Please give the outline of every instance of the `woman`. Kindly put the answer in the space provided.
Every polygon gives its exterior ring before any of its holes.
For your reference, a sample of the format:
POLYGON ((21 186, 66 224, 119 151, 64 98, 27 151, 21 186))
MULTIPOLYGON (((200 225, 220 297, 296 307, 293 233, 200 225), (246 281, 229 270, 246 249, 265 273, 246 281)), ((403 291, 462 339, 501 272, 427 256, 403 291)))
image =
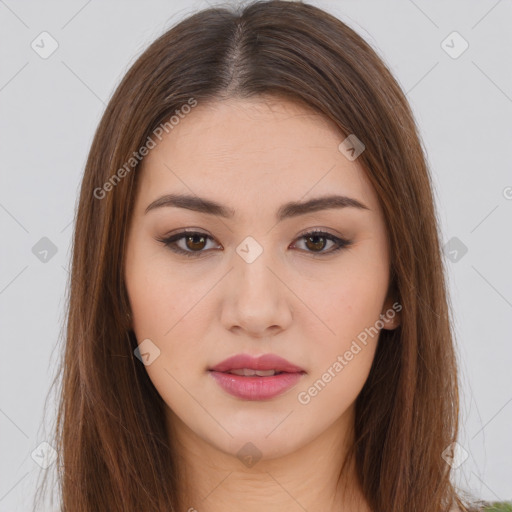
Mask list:
POLYGON ((438 230, 429 173, 411 110, 397 83, 373 49, 341 21, 308 4, 274 1, 253 3, 237 13, 211 8, 189 17, 157 39, 131 67, 111 99, 94 138, 84 174, 76 222, 60 410, 56 427, 63 511, 260 510, 424 511, 481 510, 457 492, 450 480, 456 461, 459 402, 456 365, 438 230))

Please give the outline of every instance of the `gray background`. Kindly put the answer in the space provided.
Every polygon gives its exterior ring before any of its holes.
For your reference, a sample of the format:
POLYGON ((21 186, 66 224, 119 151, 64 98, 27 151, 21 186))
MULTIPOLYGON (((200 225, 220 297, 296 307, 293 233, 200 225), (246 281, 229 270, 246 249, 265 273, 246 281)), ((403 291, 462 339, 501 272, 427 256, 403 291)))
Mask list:
MULTIPOLYGON (((2 230, 0 281, 1 333, 2 343, 0 409, 0 511, 28 510, 40 469, 30 454, 47 438, 47 423, 52 420, 52 401, 48 402, 45 424, 44 403, 61 346, 57 345, 64 318, 64 295, 67 282, 75 202, 89 146, 105 106, 117 83, 142 50, 166 29, 189 14, 209 5, 205 2, 163 1, 28 1, 0 0, 0 79, 2 182, 0 193, 0 219, 2 230), (30 45, 45 30, 59 43, 56 51, 44 60, 30 45), (46 236, 58 251, 45 257, 32 248, 46 236)), ((512 201, 511 143, 512 139, 511 2, 506 0, 466 1, 348 1, 312 1, 337 16, 359 33, 377 50, 406 92, 419 125, 433 175, 444 243, 449 245, 445 253, 454 314, 462 391, 460 442, 469 457, 454 471, 457 485, 489 500, 512 499, 512 381, 511 377, 512 261, 511 225, 512 201), (455 59, 446 52, 460 52, 462 41, 448 36, 456 30, 470 46, 455 59)))

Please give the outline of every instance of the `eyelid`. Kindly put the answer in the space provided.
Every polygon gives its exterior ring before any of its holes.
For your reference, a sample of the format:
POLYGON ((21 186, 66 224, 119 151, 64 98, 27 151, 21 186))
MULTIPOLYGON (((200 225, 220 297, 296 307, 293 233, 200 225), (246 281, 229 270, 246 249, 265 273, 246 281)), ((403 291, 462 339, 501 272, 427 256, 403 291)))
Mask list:
POLYGON ((327 230, 329 228, 311 228, 305 230, 296 236, 292 245, 305 238, 308 236, 320 236, 334 243, 335 247, 327 251, 319 251, 321 252, 299 250, 300 252, 304 252, 309 255, 315 257, 326 257, 349 247, 353 244, 353 240, 348 239, 342 236, 336 235, 327 230))
MULTIPOLYGON (((340 236, 335 235, 326 230, 328 228, 309 228, 298 234, 289 247, 308 236, 321 236, 335 244, 335 247, 327 251, 321 251, 317 252, 313 251, 299 250, 299 251, 310 255, 314 257, 321 257, 333 254, 352 245, 353 241, 340 236)), ((187 236, 194 235, 202 236, 210 240, 215 241, 214 237, 206 233, 195 228, 187 228, 178 232, 161 238, 157 236, 156 240, 162 243, 175 253, 193 257, 200 258, 209 253, 212 249, 196 251, 183 250, 174 244, 187 236)))
POLYGON ((172 251, 178 254, 188 256, 199 258, 205 255, 208 251, 204 250, 198 251, 190 251, 184 250, 174 245, 179 241, 187 236, 194 235, 199 235, 211 240, 215 240, 213 236, 198 230, 194 228, 186 228, 176 233, 159 238, 158 236, 157 241, 162 243, 172 251))

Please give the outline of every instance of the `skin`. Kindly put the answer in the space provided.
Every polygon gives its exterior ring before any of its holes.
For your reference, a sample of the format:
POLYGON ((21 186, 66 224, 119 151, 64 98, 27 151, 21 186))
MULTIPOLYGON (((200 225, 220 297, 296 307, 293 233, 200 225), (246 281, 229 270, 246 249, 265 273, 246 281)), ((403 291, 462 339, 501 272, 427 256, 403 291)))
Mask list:
MULTIPOLYGON (((333 510, 344 506, 353 512, 370 510, 355 479, 352 465, 344 479, 337 481, 347 445, 353 439, 354 403, 368 376, 379 336, 370 337, 359 353, 307 404, 298 402, 298 394, 313 385, 365 329, 374 325, 395 301, 387 296, 389 281, 389 254, 385 224, 376 194, 357 160, 350 161, 337 149, 344 137, 330 121, 300 104, 281 99, 262 97, 197 105, 144 159, 127 244, 125 278, 131 309, 132 327, 139 343, 148 338, 160 353, 145 369, 167 406, 168 433, 184 478, 180 497, 183 509, 208 512, 244 510, 254 512, 333 510), (298 384, 280 396, 264 401, 241 400, 224 392, 206 370, 237 353, 279 355, 307 371, 298 384), (303 201, 333 193, 349 196, 365 204, 369 209, 344 208, 328 209, 276 222, 275 212, 287 201, 303 201), (212 199, 236 211, 230 219, 170 206, 144 211, 151 202, 168 193, 190 194, 212 199), (189 252, 204 251, 197 258, 176 254, 159 239, 191 227, 211 237, 205 244, 183 238, 174 244, 189 252), (352 241, 350 246, 328 255, 335 243, 308 245, 301 235, 316 228, 352 241), (253 237, 264 250, 256 260, 249 264, 235 250, 247 236, 253 237), (262 457, 251 467, 243 463, 236 453, 250 441, 262 457)), ((399 323, 399 315, 384 318, 384 329, 394 329, 399 323)))

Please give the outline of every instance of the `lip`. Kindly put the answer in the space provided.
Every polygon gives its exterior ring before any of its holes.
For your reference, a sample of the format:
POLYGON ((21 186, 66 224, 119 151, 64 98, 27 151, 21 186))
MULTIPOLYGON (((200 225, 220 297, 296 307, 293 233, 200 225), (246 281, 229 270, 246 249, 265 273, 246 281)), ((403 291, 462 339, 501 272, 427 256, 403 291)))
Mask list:
POLYGON ((223 361, 210 369, 210 370, 220 372, 227 372, 231 370, 247 368, 255 370, 269 370, 273 369, 280 372, 295 373, 306 372, 303 369, 291 363, 285 359, 274 354, 265 354, 258 357, 254 357, 248 354, 238 354, 223 361))
POLYGON ((256 358, 247 354, 240 354, 229 358, 209 369, 209 373, 224 391, 238 398, 246 400, 267 400, 279 395, 296 385, 306 372, 301 368, 274 354, 266 354, 256 358), (230 371, 244 368, 258 370, 275 370, 282 373, 271 376, 241 376, 228 373, 230 371))

